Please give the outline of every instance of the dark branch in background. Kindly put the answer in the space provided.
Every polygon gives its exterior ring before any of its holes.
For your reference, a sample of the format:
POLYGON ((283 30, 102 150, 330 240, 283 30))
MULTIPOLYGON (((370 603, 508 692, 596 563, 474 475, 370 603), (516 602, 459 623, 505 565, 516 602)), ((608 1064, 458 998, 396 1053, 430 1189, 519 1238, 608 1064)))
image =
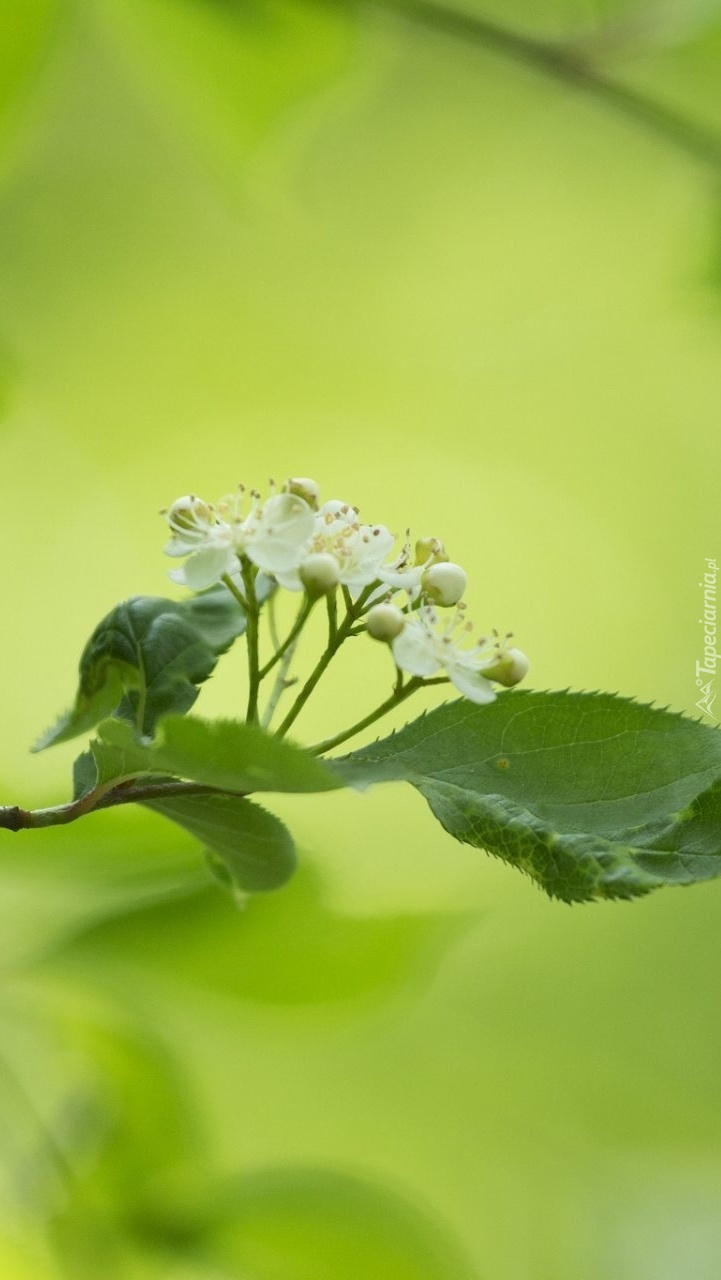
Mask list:
POLYGON ((721 172, 721 133, 687 118, 644 94, 625 85, 598 69, 579 47, 537 39, 482 17, 453 10, 431 0, 371 0, 386 12, 393 12, 426 28, 454 38, 472 42, 513 61, 525 64, 576 90, 583 92, 628 118, 686 153, 721 172))

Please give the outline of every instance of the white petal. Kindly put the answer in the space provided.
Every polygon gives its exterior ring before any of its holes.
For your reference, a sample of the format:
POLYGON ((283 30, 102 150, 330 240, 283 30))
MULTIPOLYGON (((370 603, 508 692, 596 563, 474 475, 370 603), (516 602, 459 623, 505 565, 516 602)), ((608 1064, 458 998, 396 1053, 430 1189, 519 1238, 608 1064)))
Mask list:
MULTIPOLYGON (((377 580, 378 575, 373 566, 365 571, 356 566, 350 566, 346 571, 341 570, 340 582, 347 587, 352 598, 356 599, 366 587, 377 580)), ((386 588, 381 588, 384 592, 386 588)))
POLYGON ((276 572, 273 576, 280 586, 291 591, 302 591, 304 588, 297 570, 295 569, 288 569, 290 570, 276 572))
POLYGON ((491 684, 472 662, 464 661, 461 657, 454 660, 449 660, 446 667, 449 678, 462 695, 477 704, 485 704, 495 701, 496 695, 491 684))
POLYGON ((322 520, 325 516, 330 515, 346 523, 355 521, 357 517, 355 511, 346 503, 341 500, 335 499, 325 502, 318 513, 318 515, 322 520))
POLYGON ((163 550, 165 554, 171 557, 184 557, 192 552, 194 544, 178 537, 173 537, 165 546, 163 550))
POLYGON ((402 670, 416 676, 429 676, 438 670, 442 665, 435 651, 434 638, 414 622, 409 622, 401 633, 392 643, 393 656, 397 666, 402 670))
POLYGON ((409 595, 414 596, 418 593, 421 585, 421 579, 424 569, 422 565, 398 570, 382 567, 377 576, 390 587, 407 591, 409 595))
POLYGON ((264 506, 258 529, 246 545, 246 554, 260 568, 272 574, 289 570, 296 567, 303 544, 310 538, 315 526, 315 516, 306 502, 291 494, 278 494, 268 500, 264 506))
POLYGON ((184 573, 185 584, 193 590, 201 590, 220 580, 223 575, 229 573, 237 564, 235 555, 230 548, 222 546, 210 546, 202 549, 192 554, 186 562, 184 573))

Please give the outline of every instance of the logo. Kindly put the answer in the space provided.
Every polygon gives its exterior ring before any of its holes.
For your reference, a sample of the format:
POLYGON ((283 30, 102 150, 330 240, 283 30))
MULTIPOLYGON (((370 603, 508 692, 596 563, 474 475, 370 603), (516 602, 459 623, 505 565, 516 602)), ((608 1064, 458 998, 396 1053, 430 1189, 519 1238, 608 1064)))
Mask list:
POLYGON ((717 662, 720 656, 716 651, 717 629, 716 586, 718 571, 716 560, 706 558, 706 571, 698 585, 703 589, 703 602, 702 617, 698 620, 703 629, 703 662, 696 661, 696 685, 701 695, 695 706, 706 716, 718 723, 718 718, 712 710, 716 697, 714 682, 717 672, 717 662))

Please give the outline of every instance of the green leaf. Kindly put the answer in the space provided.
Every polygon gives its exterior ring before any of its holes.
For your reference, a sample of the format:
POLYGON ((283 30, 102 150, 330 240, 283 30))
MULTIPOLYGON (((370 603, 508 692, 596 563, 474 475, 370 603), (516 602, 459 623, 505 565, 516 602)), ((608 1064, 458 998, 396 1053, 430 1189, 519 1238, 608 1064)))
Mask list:
POLYGON ((245 630, 246 618, 241 608, 226 588, 221 585, 181 602, 155 597, 135 597, 120 604, 100 622, 87 644, 80 659, 78 692, 73 706, 34 746, 36 751, 85 733, 111 714, 133 722, 144 734, 151 734, 160 716, 169 712, 183 713, 192 705, 198 695, 198 686, 210 676, 220 655, 227 650, 235 638, 245 630))
POLYGON ((551 895, 569 902, 638 896, 664 884, 696 882, 721 875, 721 734, 712 726, 609 694, 515 691, 482 708, 462 699, 441 707, 394 734, 333 764, 342 779, 356 785, 404 779, 420 791, 445 829, 461 841, 482 848, 526 872, 551 895))
POLYGON ((257 727, 234 721, 206 721, 196 717, 164 717, 159 727, 158 738, 151 751, 153 768, 218 788, 237 791, 318 792, 337 788, 344 785, 340 777, 325 763, 301 748, 280 740, 257 727))
POLYGON ((45 68, 47 55, 56 32, 60 10, 59 0, 26 0, 22 5, 6 4, 0 6, 0 136, 3 144, 9 122, 11 131, 21 117, 20 111, 40 80, 45 68))
POLYGON ((98 780, 98 772, 92 751, 88 750, 82 753, 73 763, 73 800, 77 800, 86 795, 96 787, 98 780))
POLYGON ((140 743, 131 725, 121 720, 109 719, 102 722, 98 729, 98 738, 90 741, 90 754, 93 761, 95 774, 95 786, 106 787, 114 782, 145 774, 163 772, 155 766, 150 746, 140 743))
POLYGON ((202 843, 209 852, 209 860, 213 871, 242 892, 260 892, 275 889, 287 881, 295 870, 295 847, 290 833, 281 821, 272 814, 244 798, 219 794, 167 798, 145 802, 147 807, 174 821, 202 843))
POLYGON ((84 754, 76 763, 76 788, 82 784, 84 793, 90 786, 106 787, 116 781, 142 775, 186 780, 224 791, 243 793, 256 791, 315 792, 340 788, 344 783, 328 765, 302 749, 272 736, 260 728, 233 721, 206 721, 196 717, 166 717, 159 723, 157 739, 153 743, 140 741, 130 724, 110 718, 98 726, 98 736, 89 743, 92 769, 84 754))
POLYGON ((222 169, 224 181, 236 174, 254 146, 299 103, 324 90, 347 66, 355 38, 355 15, 346 4, 330 4, 320 0, 162 0, 127 0, 104 7, 104 19, 114 25, 113 39, 133 61, 135 80, 147 79, 157 103, 165 106, 176 134, 185 136, 222 169))

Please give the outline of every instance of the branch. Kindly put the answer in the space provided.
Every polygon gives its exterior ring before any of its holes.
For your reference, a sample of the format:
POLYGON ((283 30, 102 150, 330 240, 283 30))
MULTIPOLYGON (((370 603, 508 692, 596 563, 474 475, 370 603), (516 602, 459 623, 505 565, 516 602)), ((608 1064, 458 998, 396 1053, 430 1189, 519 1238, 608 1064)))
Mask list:
POLYGON ((92 792, 71 803, 41 809, 29 810, 16 806, 0 806, 0 828, 15 832, 22 830, 69 824, 94 811, 126 804, 137 803, 179 796, 194 796, 210 794, 242 796, 246 794, 206 785, 173 780, 169 781, 130 786, 124 782, 95 798, 92 792))
POLYGON ((371 0, 378 6, 440 33, 479 44, 511 60, 528 65, 575 89, 588 94, 700 161, 721 172, 721 134, 676 112, 662 103, 604 74, 577 48, 534 38, 482 17, 457 11, 431 0, 371 0))

